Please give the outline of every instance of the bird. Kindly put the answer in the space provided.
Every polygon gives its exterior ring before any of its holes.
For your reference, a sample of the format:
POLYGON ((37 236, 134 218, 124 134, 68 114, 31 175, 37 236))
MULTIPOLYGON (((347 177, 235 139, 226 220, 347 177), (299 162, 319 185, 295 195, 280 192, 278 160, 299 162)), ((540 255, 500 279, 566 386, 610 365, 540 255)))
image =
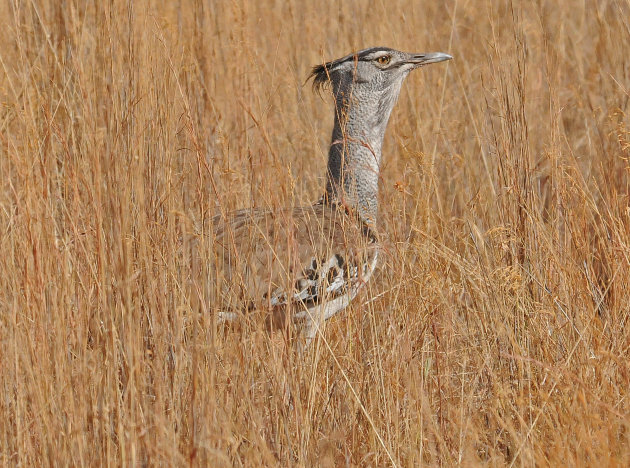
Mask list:
POLYGON ((411 71, 427 65, 453 59, 446 53, 408 53, 385 47, 371 47, 313 67, 309 78, 315 91, 331 90, 336 109, 326 172, 326 185, 323 195, 313 205, 278 209, 250 208, 216 215, 211 222, 212 252, 214 259, 211 290, 218 322, 224 323, 261 315, 272 328, 288 327, 292 323, 300 326, 307 346, 316 337, 325 321, 347 307, 373 276, 379 257, 379 234, 377 228, 379 171, 381 166, 383 141, 388 122, 404 81, 411 71))

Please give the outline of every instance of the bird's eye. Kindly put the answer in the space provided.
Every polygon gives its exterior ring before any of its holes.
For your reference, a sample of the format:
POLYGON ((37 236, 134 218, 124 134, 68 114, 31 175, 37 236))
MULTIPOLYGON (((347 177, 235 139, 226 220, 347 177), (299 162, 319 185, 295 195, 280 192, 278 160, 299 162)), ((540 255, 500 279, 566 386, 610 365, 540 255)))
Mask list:
POLYGON ((384 55, 377 58, 376 61, 381 65, 386 65, 390 63, 391 59, 392 58, 388 55, 384 55))

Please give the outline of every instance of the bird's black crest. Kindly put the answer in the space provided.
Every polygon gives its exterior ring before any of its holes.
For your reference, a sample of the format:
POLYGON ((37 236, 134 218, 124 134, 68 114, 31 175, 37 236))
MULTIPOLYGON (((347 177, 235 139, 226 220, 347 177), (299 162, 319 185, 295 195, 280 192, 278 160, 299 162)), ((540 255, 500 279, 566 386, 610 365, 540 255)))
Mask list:
POLYGON ((339 59, 319 65, 313 67, 309 79, 313 77, 313 87, 315 91, 320 92, 324 88, 330 84, 334 77, 334 73, 338 72, 338 67, 343 63, 349 60, 357 61, 361 58, 357 53, 353 53, 339 59))
POLYGON ((324 64, 315 66, 312 69, 308 79, 313 79, 313 89, 319 93, 323 89, 330 83, 331 79, 331 74, 334 67, 338 64, 337 60, 332 62, 328 62, 324 64))

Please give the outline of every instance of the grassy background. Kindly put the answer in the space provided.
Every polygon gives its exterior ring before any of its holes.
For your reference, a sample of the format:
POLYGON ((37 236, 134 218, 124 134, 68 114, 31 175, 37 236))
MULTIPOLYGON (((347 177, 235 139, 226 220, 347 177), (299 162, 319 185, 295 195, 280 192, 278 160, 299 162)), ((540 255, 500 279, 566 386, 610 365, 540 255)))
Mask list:
POLYGON ((514 2, 497 0, 298 2, 91 2, 3 1, 0 40, 0 461, 5 465, 142 465, 285 466, 552 465, 556 466, 623 465, 630 459, 630 186, 630 4, 627 0, 514 2), (455 60, 413 73, 405 84, 386 136, 381 192, 384 256, 374 280, 353 306, 329 322, 325 334, 331 349, 320 342, 301 358, 277 335, 258 330, 218 330, 203 296, 203 254, 191 254, 190 239, 219 211, 249 206, 275 207, 313 202, 321 193, 333 111, 329 96, 318 97, 305 82, 311 66, 375 44, 410 51, 451 53, 455 60))

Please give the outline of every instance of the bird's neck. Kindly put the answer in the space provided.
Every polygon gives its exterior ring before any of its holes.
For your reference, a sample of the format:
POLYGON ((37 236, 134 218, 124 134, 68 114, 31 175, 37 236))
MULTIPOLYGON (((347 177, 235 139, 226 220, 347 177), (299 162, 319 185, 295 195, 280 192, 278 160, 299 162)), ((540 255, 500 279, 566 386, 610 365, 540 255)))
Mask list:
POLYGON ((376 99, 367 99, 357 96, 336 99, 336 114, 328 160, 326 199, 340 203, 354 211, 369 225, 375 225, 378 211, 378 185, 384 135, 391 111, 398 95, 397 91, 386 102, 376 99))

